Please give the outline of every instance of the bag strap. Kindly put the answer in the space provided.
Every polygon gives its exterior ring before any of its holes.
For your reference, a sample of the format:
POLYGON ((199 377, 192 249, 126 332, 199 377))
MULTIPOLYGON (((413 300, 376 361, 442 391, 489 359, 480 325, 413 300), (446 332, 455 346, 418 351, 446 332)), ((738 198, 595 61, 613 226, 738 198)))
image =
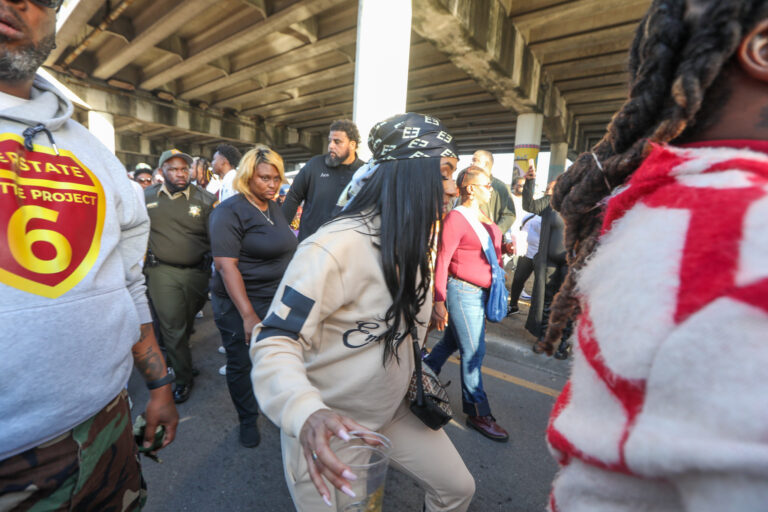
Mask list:
POLYGON ((417 336, 412 334, 413 345, 415 361, 415 370, 417 387, 416 400, 418 405, 422 406, 424 402, 424 394, 422 376, 422 362, 420 349, 417 336))
POLYGON ((501 268, 496 257, 496 253, 490 233, 484 228, 482 224, 470 210, 462 205, 454 209, 461 213, 470 225, 480 241, 483 252, 492 270, 491 274, 493 275, 496 268, 501 268))

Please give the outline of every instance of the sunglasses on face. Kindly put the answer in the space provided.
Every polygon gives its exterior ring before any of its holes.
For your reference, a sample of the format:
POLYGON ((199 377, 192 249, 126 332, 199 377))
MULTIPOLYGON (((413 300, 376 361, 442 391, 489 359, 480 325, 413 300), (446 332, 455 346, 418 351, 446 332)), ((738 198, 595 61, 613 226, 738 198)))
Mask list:
POLYGON ((64 0, 30 0, 35 4, 41 7, 54 9, 57 10, 60 8, 64 0))
POLYGON ((137 181, 141 183, 151 183, 151 178, 138 178, 137 181))

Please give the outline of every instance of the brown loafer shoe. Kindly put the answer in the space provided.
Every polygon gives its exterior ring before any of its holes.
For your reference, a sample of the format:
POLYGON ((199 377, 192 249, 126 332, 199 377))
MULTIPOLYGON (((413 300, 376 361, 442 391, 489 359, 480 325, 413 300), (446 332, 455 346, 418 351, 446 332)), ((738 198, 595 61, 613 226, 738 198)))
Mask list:
POLYGON ((495 441, 506 442, 509 437, 507 431, 497 424, 493 416, 487 415, 489 416, 467 416, 466 420, 466 424, 470 427, 476 430, 486 437, 495 441))

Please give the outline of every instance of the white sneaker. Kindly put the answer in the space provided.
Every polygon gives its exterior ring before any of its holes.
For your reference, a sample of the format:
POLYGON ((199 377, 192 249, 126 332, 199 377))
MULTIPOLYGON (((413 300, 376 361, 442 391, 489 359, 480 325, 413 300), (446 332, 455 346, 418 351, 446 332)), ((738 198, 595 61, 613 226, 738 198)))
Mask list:
POLYGON ((226 374, 226 365, 224 365, 220 367, 218 373, 223 376, 227 375, 226 374))
POLYGON ((218 352, 221 354, 226 354, 226 350, 225 347, 221 346, 218 347, 218 352))
POLYGON ((520 298, 523 300, 529 300, 531 299, 531 295, 525 292, 522 292, 520 298))

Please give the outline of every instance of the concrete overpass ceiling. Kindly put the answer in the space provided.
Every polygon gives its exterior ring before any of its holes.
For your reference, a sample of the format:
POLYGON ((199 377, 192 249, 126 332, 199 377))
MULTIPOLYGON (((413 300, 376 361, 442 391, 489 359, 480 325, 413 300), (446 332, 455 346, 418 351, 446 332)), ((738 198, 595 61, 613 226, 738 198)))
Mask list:
MULTIPOLYGON (((89 94, 90 100, 115 114, 119 153, 129 163, 147 157, 164 144, 177 144, 185 150, 204 152, 224 141, 245 147, 263 141, 284 153, 287 162, 303 161, 324 149, 328 125, 333 119, 352 116, 357 9, 358 0, 66 0, 59 19, 58 46, 46 63, 64 83, 89 94)), ((414 0, 414 31, 412 35, 407 109, 435 114, 454 132, 462 154, 480 148, 509 153, 514 149, 515 120, 518 113, 539 110, 556 121, 545 123, 545 148, 554 134, 581 148, 594 138, 623 100, 626 84, 626 52, 635 26, 651 0, 414 0), (430 32, 428 18, 419 22, 421 4, 444 10, 466 25, 457 33, 468 41, 491 40, 490 32, 500 31, 490 69, 542 77, 538 88, 521 83, 511 88, 509 80, 496 84, 477 74, 430 32), (491 19, 493 13, 501 13, 502 23, 491 19)))
POLYGON ((541 63, 543 72, 551 79, 573 116, 580 140, 574 141, 577 151, 585 150, 601 139, 612 115, 621 105, 626 97, 628 77, 628 50, 638 23, 650 5, 650 0, 531 0, 527 1, 501 0, 506 5, 510 19, 519 30, 534 56, 541 63))

